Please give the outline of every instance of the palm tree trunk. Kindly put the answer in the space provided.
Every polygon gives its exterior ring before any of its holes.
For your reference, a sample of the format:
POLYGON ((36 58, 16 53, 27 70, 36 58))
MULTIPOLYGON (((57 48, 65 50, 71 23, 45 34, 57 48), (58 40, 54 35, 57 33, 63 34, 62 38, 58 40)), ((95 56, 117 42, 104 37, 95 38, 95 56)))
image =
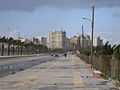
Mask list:
POLYGON ((39 47, 39 53, 40 55, 41 50, 39 47))
POLYGON ((21 46, 21 52, 20 52, 22 56, 23 52, 23 46, 21 46))
POLYGON ((18 53, 18 50, 16 46, 14 50, 15 50, 14 56, 15 55, 19 54, 18 53))
POLYGON ((18 56, 20 52, 20 50, 19 46, 18 44, 17 50, 18 56))
POLYGON ((8 44, 8 57, 10 54, 10 44, 8 44))
POLYGON ((2 45, 1 56, 5 55, 4 54, 4 43, 2 43, 2 45))
POLYGON ((14 55, 15 53, 15 47, 13 46, 12 54, 14 55))

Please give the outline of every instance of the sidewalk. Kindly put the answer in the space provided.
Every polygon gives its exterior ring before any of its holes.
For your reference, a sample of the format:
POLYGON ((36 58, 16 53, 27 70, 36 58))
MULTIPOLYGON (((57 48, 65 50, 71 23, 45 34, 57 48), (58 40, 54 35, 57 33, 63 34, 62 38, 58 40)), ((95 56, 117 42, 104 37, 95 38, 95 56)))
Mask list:
POLYGON ((84 63, 84 62, 74 55, 69 55, 69 58, 68 56, 66 60, 65 57, 63 57, 57 58, 57 59, 50 62, 47 62, 33 67, 27 70, 21 72, 15 73, 17 74, 6 76, 8 77, 0 78, 0 90, 108 90, 110 89, 105 89, 109 87, 105 85, 96 85, 97 83, 101 81, 96 78, 93 78, 93 75, 91 70, 88 65, 84 63))

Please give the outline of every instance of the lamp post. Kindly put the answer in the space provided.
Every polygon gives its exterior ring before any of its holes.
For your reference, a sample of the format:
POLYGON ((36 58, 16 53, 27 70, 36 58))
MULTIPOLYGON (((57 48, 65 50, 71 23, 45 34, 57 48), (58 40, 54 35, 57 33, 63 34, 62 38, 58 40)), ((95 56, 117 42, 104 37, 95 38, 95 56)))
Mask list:
POLYGON ((84 17, 81 19, 86 20, 87 20, 91 22, 91 53, 90 62, 92 65, 93 67, 93 44, 94 32, 94 18, 95 14, 94 16, 95 12, 95 5, 93 5, 92 8, 92 19, 91 19, 84 17))
POLYGON ((94 15, 95 9, 95 5, 93 5, 92 8, 92 26, 91 39, 91 63, 93 66, 93 44, 94 32, 94 15))
POLYGON ((82 47, 84 50, 84 27, 82 23, 82 47))

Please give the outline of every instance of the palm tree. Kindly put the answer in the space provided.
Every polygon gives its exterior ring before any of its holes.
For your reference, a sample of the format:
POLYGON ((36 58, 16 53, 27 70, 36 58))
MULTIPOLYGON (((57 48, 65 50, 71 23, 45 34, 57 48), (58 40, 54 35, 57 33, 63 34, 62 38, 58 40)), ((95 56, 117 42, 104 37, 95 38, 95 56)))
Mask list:
POLYGON ((96 49, 96 54, 99 55, 112 55, 113 54, 113 50, 114 46, 112 48, 111 43, 110 45, 108 41, 107 41, 104 46, 100 47, 96 47, 95 51, 96 49))
POLYGON ((16 40, 13 40, 12 45, 13 43, 12 51, 12 55, 15 55, 16 48, 15 50, 16 43, 16 40))
POLYGON ((16 40, 17 50, 17 54, 19 55, 20 54, 20 50, 21 42, 20 40, 16 40))
POLYGON ((1 38, 0 39, 1 44, 2 42, 1 51, 1 56, 5 55, 4 54, 4 44, 6 41, 6 37, 5 36, 1 38))
POLYGON ((36 45, 32 42, 29 44, 29 48, 31 49, 29 49, 31 53, 29 54, 35 54, 36 51, 35 50, 36 45))
POLYGON ((42 52, 47 52, 48 50, 47 46, 42 45, 38 45, 39 53, 42 52))
POLYGON ((25 51, 26 54, 29 54, 30 52, 30 43, 24 43, 25 51))
POLYGON ((13 55, 14 55, 18 53, 17 47, 18 41, 17 40, 13 40, 13 51, 12 49, 13 55))
POLYGON ((25 43, 23 42, 21 42, 20 47, 20 54, 23 55, 23 50, 25 43))
POLYGON ((8 48, 8 57, 10 55, 11 47, 11 46, 13 43, 13 38, 11 36, 8 40, 7 38, 8 48))

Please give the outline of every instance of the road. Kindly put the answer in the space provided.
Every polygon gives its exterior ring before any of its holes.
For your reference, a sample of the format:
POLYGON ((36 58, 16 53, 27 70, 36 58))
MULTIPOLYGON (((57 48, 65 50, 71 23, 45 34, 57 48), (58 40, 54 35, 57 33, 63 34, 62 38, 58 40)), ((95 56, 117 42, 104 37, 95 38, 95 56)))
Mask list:
MULTIPOLYGON (((109 89, 112 88, 114 86, 111 82, 103 83, 103 82, 107 81, 101 78, 95 78, 93 74, 93 72, 90 67, 79 58, 77 56, 73 55, 69 55, 66 59, 65 57, 53 58, 51 57, 50 61, 48 60, 44 63, 40 63, 30 68, 20 72, 16 72, 15 74, 9 75, 5 77, 0 78, 0 90, 118 90, 116 89, 109 89)), ((39 61, 38 58, 37 60, 39 61)), ((49 57, 50 59, 50 56, 49 57)))
POLYGON ((0 57, 0 77, 2 77, 6 76, 10 74, 16 74, 14 73, 19 72, 32 67, 39 64, 44 63, 48 61, 53 60, 53 57, 52 57, 48 55, 39 55, 41 56, 37 55, 39 56, 35 56, 21 57, 12 58, 2 59, 0 57))

